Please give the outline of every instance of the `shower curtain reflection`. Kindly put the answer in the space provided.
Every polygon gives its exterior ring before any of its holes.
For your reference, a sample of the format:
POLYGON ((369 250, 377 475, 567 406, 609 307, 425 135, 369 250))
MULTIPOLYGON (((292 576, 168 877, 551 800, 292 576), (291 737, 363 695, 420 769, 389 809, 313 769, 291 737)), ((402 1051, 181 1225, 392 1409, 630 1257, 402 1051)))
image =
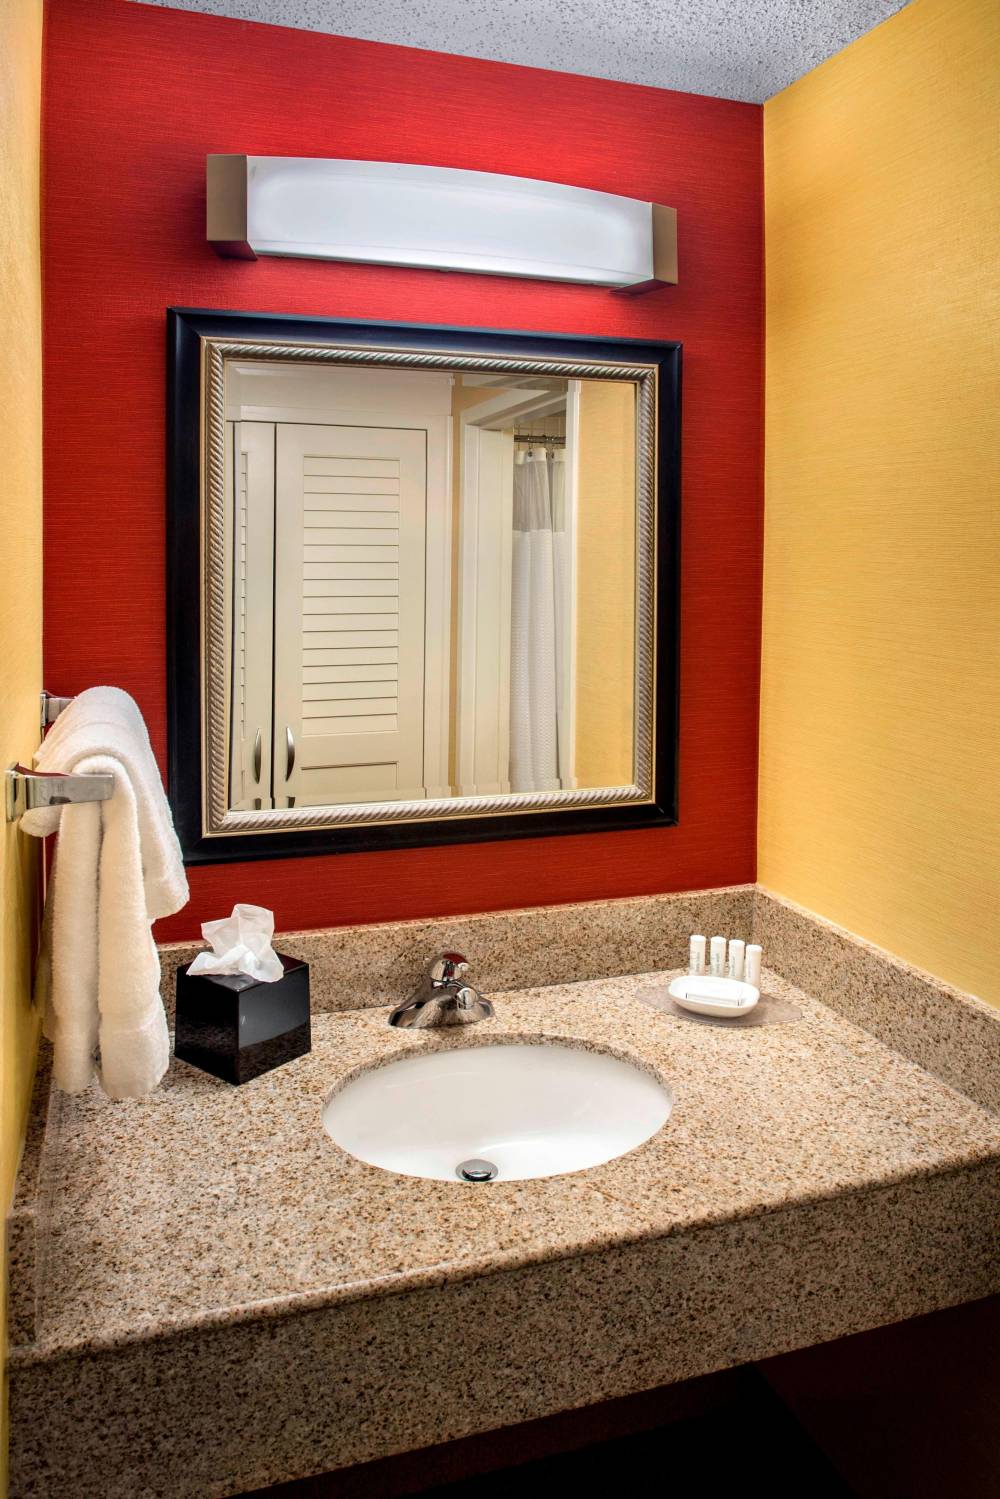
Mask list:
POLYGON ((567 776, 570 751, 564 714, 564 674, 567 668, 567 643, 564 637, 565 597, 568 586, 565 511, 565 467, 563 451, 535 447, 517 449, 514 466, 510 702, 510 778, 513 791, 548 791, 561 789, 567 776))

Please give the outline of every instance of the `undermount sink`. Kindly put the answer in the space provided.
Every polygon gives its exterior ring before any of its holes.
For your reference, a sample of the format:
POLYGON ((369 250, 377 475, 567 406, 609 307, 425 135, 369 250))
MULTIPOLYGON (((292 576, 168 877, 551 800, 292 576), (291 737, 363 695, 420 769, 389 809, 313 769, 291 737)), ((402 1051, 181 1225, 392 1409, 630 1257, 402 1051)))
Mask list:
POLYGON ((486 1181, 537 1178, 582 1170, 622 1155, 651 1137, 668 1119, 672 1104, 671 1091, 647 1072, 617 1057, 566 1044, 511 1043, 461 1046, 403 1058, 360 1074, 331 1097, 323 1111, 323 1126, 337 1145, 366 1163, 405 1175, 444 1180, 486 1181))

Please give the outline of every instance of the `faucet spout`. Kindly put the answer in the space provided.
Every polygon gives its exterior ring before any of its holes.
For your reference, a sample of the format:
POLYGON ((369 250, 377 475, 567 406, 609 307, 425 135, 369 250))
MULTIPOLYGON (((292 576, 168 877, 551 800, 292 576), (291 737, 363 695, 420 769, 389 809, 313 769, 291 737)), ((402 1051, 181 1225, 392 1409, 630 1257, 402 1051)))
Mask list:
POLYGON ((464 980, 470 966, 462 954, 450 952, 440 955, 431 965, 426 976, 410 998, 393 1009, 388 1024, 401 1028, 434 1028, 473 1023, 493 1017, 493 1005, 464 980))

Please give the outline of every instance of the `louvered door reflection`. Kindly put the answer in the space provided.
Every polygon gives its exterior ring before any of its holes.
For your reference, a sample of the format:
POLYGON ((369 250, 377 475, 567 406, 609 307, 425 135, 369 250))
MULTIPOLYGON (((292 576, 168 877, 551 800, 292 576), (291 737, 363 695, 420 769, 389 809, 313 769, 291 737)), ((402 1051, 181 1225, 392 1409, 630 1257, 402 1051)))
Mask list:
POLYGON ((425 430, 377 426, 297 425, 280 423, 276 439, 275 574, 274 786, 276 806, 291 798, 298 806, 424 795, 423 734, 425 651, 424 630, 427 440, 425 430))

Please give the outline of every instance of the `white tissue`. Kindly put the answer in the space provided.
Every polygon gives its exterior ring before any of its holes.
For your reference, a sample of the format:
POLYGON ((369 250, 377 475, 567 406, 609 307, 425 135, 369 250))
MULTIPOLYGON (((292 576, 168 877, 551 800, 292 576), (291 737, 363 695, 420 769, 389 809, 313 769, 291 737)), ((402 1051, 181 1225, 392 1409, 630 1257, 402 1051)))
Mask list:
POLYGON ((213 951, 200 953, 190 965, 189 974, 244 974, 262 982, 275 982, 283 977, 285 969, 271 945, 274 928, 274 914, 268 909, 248 904, 236 904, 229 918, 204 923, 201 928, 204 939, 211 944, 213 951))

